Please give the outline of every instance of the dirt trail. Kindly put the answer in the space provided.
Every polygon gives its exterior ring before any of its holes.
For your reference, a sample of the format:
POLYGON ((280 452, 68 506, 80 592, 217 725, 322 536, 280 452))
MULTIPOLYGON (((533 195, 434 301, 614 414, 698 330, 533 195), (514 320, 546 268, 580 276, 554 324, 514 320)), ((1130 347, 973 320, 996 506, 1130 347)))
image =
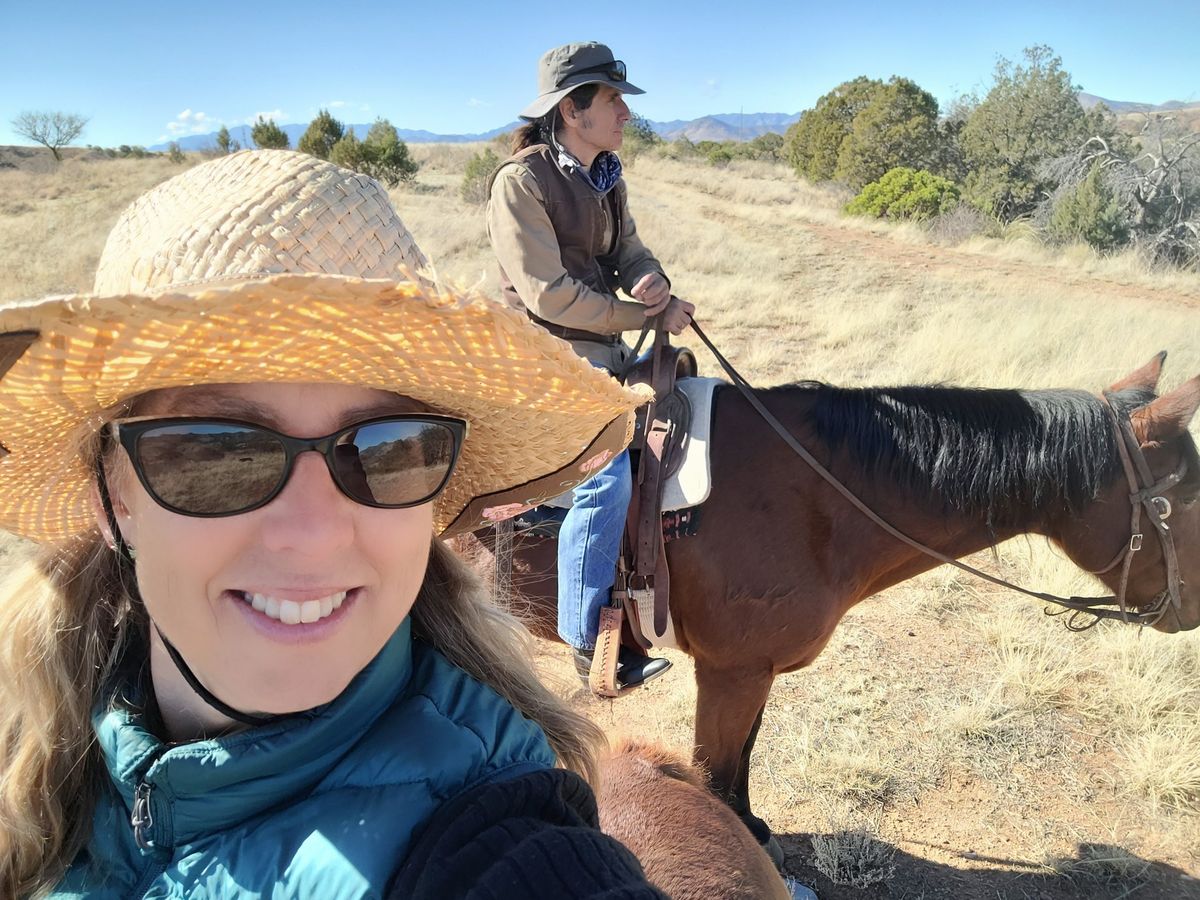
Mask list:
POLYGON ((1200 309, 1200 286, 1182 289, 1120 280, 1079 270, 1075 271, 1033 260, 1011 260, 998 256, 937 245, 908 245, 883 234, 811 222, 805 226, 825 250, 870 261, 871 265, 889 268, 900 283, 909 283, 931 277, 951 279, 960 284, 964 282, 994 283, 998 279, 1035 279, 1040 287, 1085 295, 1098 300, 1107 298, 1159 302, 1170 305, 1200 309))

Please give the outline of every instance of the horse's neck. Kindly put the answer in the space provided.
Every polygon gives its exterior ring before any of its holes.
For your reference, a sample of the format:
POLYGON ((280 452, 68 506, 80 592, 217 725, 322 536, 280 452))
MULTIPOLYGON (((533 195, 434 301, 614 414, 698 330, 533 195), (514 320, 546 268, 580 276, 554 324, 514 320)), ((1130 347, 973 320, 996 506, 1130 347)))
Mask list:
MULTIPOLYGON (((1013 503, 1001 495, 993 504, 970 504, 919 485, 920 477, 896 473, 904 464, 881 465, 866 453, 847 450, 848 440, 831 441, 813 426, 814 395, 799 390, 787 417, 818 460, 826 460, 833 475, 885 522, 918 543, 952 558, 968 555, 1022 533, 1053 534, 1055 518, 1061 514, 1061 498, 1049 495, 1043 503, 1013 503)), ((875 554, 881 561, 879 583, 872 586, 877 591, 939 565, 940 561, 894 538, 883 527, 865 527, 861 512, 850 501, 838 502, 831 511, 842 546, 853 546, 856 554, 875 554)), ((961 460, 939 460, 941 483, 966 485, 989 476, 978 467, 1001 463, 985 454, 973 458, 963 453, 961 460)), ((808 485, 820 487, 813 474, 800 475, 808 485)), ((1050 453, 1051 447, 1040 447, 1036 451, 1050 453)), ((803 469, 799 459, 793 456, 793 464, 803 469)))

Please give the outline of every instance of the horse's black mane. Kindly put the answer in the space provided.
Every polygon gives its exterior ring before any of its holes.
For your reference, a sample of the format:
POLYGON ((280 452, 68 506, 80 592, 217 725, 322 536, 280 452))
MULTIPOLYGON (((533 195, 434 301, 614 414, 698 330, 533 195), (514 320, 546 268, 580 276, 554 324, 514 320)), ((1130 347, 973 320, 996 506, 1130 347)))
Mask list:
MULTIPOLYGON (((834 448, 845 448, 872 473, 885 475, 911 490, 940 497, 946 506, 966 512, 982 512, 993 525, 1014 522, 1033 511, 1057 505, 1077 512, 1122 471, 1112 421, 1098 397, 1082 391, 981 389, 923 386, 847 389, 810 381, 771 389, 778 392, 802 390, 816 396, 810 419, 819 436, 834 448)), ((1130 389, 1113 395, 1114 406, 1123 415, 1153 399, 1153 392, 1130 389)))

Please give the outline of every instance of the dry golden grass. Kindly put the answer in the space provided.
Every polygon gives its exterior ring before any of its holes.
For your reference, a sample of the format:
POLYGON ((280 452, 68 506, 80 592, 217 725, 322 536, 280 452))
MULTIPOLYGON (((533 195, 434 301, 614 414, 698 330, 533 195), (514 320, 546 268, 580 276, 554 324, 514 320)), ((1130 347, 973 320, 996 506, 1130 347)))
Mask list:
MULTIPOLYGON (((764 719, 750 777, 754 807, 783 837, 791 870, 812 881, 825 870, 861 880, 891 877, 891 896, 1020 897, 1194 896, 1200 854, 1200 632, 1170 637, 1113 625, 1075 636, 1035 604, 950 570, 934 570, 852 610, 821 658, 808 670, 779 678, 764 719)), ((627 173, 638 229, 663 262, 678 293, 696 302, 700 324, 753 383, 764 385, 811 377, 847 385, 942 382, 988 386, 1101 388, 1167 348, 1166 388, 1200 372, 1200 276, 1146 272, 1131 256, 1103 259, 1076 249, 1057 255, 1016 236, 943 248, 918 229, 845 219, 836 212, 842 198, 796 181, 783 167, 741 162, 722 169, 644 156, 627 173)), ((87 288, 104 235, 127 200, 178 169, 158 160, 71 164, 46 177, 0 170, 0 299, 87 288)), ((466 161, 484 145, 413 146, 422 167, 415 184, 391 191, 397 208, 443 279, 469 284, 494 282, 480 208, 462 203, 458 191, 466 161)), ((668 677, 612 705, 575 698, 604 728, 688 746, 695 693, 687 658, 668 653, 677 665, 668 677)), ((975 561, 1040 590, 1088 592, 1095 586, 1039 540, 1017 539, 975 561)), ((560 647, 543 647, 545 667, 569 684, 570 671, 560 647)), ((823 898, 858 896, 831 883, 820 882, 823 898)), ((701 353, 703 374, 718 374, 715 364, 701 353)))

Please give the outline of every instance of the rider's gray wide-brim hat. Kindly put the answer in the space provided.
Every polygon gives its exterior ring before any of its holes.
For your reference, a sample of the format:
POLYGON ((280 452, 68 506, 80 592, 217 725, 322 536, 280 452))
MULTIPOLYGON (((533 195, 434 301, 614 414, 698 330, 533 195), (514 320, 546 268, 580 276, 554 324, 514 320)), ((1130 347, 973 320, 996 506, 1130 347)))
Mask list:
POLYGON ((573 90, 582 85, 595 83, 606 84, 625 94, 642 94, 646 92, 627 81, 614 78, 606 68, 616 62, 611 49, 605 45, 594 41, 568 44, 548 50, 539 60, 538 71, 538 84, 539 96, 520 114, 522 118, 532 120, 541 118, 573 90))
POLYGON ((0 304, 0 529, 42 542, 65 541, 95 527, 89 497, 93 463, 80 452, 121 401, 155 389, 219 383, 337 383, 391 390, 470 423, 456 469, 434 504, 434 527, 442 535, 466 532, 564 492, 584 480, 629 442, 636 408, 646 397, 625 388, 519 313, 480 294, 438 285, 418 274, 426 261, 378 182, 303 153, 248 150, 200 165, 153 188, 130 206, 113 229, 102 254, 93 293, 0 304))

